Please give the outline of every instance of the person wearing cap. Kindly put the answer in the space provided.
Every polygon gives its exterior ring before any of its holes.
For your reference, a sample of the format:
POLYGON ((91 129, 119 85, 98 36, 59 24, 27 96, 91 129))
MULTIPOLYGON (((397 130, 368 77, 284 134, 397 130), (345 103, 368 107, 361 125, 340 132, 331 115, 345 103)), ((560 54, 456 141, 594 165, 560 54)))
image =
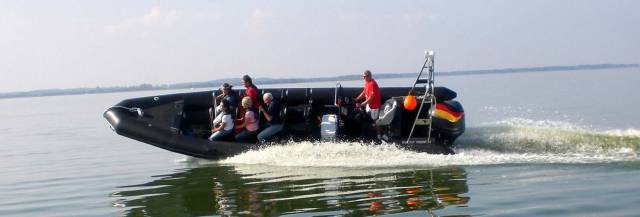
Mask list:
POLYGON ((250 97, 254 109, 258 109, 259 108, 261 104, 259 100, 260 95, 259 92, 258 88, 254 85, 250 76, 245 74, 242 78, 242 82, 244 87, 246 88, 245 91, 245 96, 246 96, 250 97))
MULTIPOLYGON (((358 101, 365 100, 358 105, 360 106, 365 106, 366 111, 374 122, 379 118, 379 109, 381 106, 381 92, 376 81, 372 78, 372 74, 369 70, 365 70, 362 76, 365 82, 364 90, 357 96, 355 100, 358 101)), ((379 139, 388 139, 382 137, 387 135, 382 135, 382 128, 376 125, 377 137, 379 139)))
POLYGON ((229 106, 232 111, 234 111, 238 104, 238 96, 237 92, 233 91, 232 88, 233 86, 227 83, 223 83, 220 88, 221 94, 217 96, 216 97, 216 101, 219 102, 224 99, 225 99, 229 102, 229 106))
POLYGON ((216 116, 216 114, 220 114, 222 110, 222 106, 221 102, 224 100, 228 101, 229 110, 227 111, 230 113, 231 117, 235 118, 236 116, 236 112, 238 95, 237 92, 233 91, 232 88, 233 86, 227 83, 223 83, 220 88, 220 90, 221 94, 214 97, 215 102, 214 102, 217 106, 217 107, 209 109, 209 113, 210 123, 212 123, 216 116))

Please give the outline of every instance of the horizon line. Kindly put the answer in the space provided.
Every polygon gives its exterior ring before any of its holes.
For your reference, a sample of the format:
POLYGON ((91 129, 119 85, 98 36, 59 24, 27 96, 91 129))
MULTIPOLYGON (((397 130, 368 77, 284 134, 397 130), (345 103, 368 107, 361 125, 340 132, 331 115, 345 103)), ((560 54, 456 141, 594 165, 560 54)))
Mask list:
MULTIPOLYGON (((165 90, 195 88, 203 88, 209 86, 215 86, 226 82, 236 84, 238 78, 223 78, 206 81, 183 82, 168 84, 152 84, 144 83, 136 85, 125 86, 89 87, 63 88, 57 88, 41 89, 22 91, 0 92, 0 99, 5 98, 35 97, 65 95, 88 94, 135 91, 152 90, 165 90)), ((618 64, 604 63, 602 64, 560 65, 532 67, 524 67, 485 69, 447 71, 436 71, 436 76, 457 76, 474 75, 497 74, 529 73, 534 72, 565 71, 593 70, 619 68, 639 68, 640 64, 618 64)), ((281 78, 259 77, 254 78, 254 80, 262 80, 261 84, 301 83, 324 81, 330 81, 338 79, 345 81, 359 79, 359 75, 352 74, 334 76, 305 78, 281 78)), ((376 77, 383 79, 394 77, 407 77, 416 76, 417 72, 406 72, 390 73, 377 73, 376 77)))

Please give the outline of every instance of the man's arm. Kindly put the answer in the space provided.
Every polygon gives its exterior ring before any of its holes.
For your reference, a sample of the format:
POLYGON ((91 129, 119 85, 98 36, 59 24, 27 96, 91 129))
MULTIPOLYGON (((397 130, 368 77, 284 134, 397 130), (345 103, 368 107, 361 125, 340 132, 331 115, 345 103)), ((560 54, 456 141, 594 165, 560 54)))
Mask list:
POLYGON ((272 119, 271 113, 270 115, 267 111, 266 111, 262 105, 260 105, 259 109, 265 117, 265 118, 269 123, 272 119))
POLYGON ((214 128, 213 127, 212 132, 216 132, 221 130, 225 127, 226 123, 224 123, 224 122, 220 124, 219 127, 214 128))
POLYGON ((236 124, 235 129, 243 129, 247 124, 247 122, 246 121, 242 121, 241 124, 236 124))
POLYGON ((357 101, 364 97, 365 93, 365 92, 364 88, 363 90, 355 99, 355 101, 357 101))

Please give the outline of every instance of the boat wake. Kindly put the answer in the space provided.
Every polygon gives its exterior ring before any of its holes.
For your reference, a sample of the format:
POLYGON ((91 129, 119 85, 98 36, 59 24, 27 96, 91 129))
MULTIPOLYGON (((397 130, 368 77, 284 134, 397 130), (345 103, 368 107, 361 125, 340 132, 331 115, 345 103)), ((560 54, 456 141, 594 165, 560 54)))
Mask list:
POLYGON ((289 167, 343 167, 396 168, 435 167, 451 165, 491 165, 502 164, 591 163, 599 163, 633 161, 639 161, 638 154, 640 147, 640 131, 635 129, 600 131, 589 130, 568 123, 549 121, 535 121, 524 119, 510 119, 469 128, 456 142, 456 155, 441 155, 413 152, 391 144, 384 144, 380 145, 352 142, 294 142, 283 145, 268 146, 258 150, 252 150, 236 156, 231 157, 215 163, 232 164, 256 164, 289 167))
POLYGON ((554 121, 537 121, 519 118, 513 118, 492 123, 483 124, 478 127, 468 128, 466 132, 458 139, 456 146, 460 149, 481 149, 499 152, 524 153, 580 154, 594 154, 603 155, 624 153, 637 154, 640 149, 640 130, 634 129, 601 131, 593 130, 575 125, 570 123, 554 121))

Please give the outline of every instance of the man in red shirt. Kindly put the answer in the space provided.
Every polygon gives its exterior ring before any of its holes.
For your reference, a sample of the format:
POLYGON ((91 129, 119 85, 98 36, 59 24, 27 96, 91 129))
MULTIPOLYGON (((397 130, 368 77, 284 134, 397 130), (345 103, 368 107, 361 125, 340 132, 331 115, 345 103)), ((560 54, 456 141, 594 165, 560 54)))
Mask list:
MULTIPOLYGON (((365 100, 359 106, 366 106, 366 110, 369 115, 374 122, 379 118, 379 111, 381 104, 381 92, 376 81, 372 78, 372 74, 369 70, 365 70, 363 74, 363 78, 365 82, 364 90, 358 95, 355 100, 359 101, 363 99, 365 100)), ((378 139, 382 139, 382 129, 380 126, 376 126, 377 135, 378 139)))
POLYGON ((246 88, 245 91, 245 96, 247 96, 251 98, 253 108, 257 109, 259 108, 261 104, 259 100, 260 95, 258 90, 256 86, 252 83, 252 78, 248 75, 244 75, 242 78, 242 82, 244 87, 246 88))

